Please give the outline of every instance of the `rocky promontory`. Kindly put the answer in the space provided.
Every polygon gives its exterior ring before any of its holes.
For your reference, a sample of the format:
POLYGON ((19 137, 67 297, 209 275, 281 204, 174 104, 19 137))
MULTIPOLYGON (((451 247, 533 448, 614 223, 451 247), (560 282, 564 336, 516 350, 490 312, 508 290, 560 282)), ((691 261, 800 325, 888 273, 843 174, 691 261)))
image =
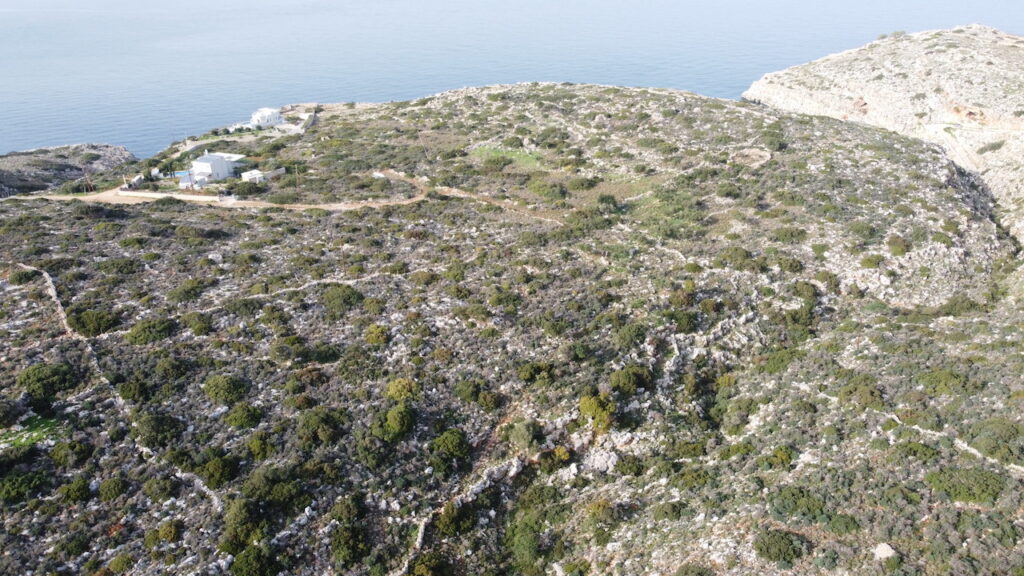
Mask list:
POLYGON ((788 111, 833 117, 877 126, 943 146, 958 164, 983 176, 1002 209, 1002 221, 1018 239, 1024 238, 1024 170, 1020 159, 1024 150, 1024 39, 985 26, 973 25, 953 29, 887 36, 868 45, 779 72, 767 74, 743 94, 746 99, 788 111))
POLYGON ((108 170, 135 160, 134 155, 122 146, 116 146, 105 144, 80 144, 67 146, 44 148, 20 152, 14 152, 0 156, 0 197, 51 189, 64 183, 82 178, 87 174, 108 170))

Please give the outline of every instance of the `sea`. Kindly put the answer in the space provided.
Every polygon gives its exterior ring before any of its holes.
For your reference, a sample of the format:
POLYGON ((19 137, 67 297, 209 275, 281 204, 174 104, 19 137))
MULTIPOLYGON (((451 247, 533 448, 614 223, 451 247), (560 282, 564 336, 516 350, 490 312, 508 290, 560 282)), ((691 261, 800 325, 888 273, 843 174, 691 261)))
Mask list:
POLYGON ((88 141, 123 145, 140 157, 149 157, 179 139, 245 120, 256 108, 303 102, 379 102, 405 100, 468 86, 543 81, 674 88, 734 100, 761 75, 865 44, 884 34, 921 31, 977 23, 1024 35, 1024 3, 1019 0, 699 0, 177 0, 170 2, 119 0, 0 0, 0 153, 88 141))

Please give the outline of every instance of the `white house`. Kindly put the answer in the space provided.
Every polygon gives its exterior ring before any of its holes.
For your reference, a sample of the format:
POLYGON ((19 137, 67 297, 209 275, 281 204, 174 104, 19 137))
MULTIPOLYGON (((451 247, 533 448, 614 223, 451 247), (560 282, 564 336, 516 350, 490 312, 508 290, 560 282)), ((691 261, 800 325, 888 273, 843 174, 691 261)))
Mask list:
POLYGON ((241 179, 243 182, 262 183, 266 181, 265 175, 262 171, 258 170, 250 170, 252 171, 243 172, 241 175, 241 179))
POLYGON ((262 128, 275 126, 283 123, 283 120, 278 109, 270 108, 260 108, 252 114, 249 124, 255 128, 262 128))
POLYGON ((212 182, 234 177, 238 161, 242 159, 245 155, 225 153, 211 153, 207 152, 192 161, 190 169, 187 174, 182 174, 179 183, 179 189, 194 188, 201 188, 212 182))
POLYGON ((191 172, 195 175, 205 175, 211 181, 217 181, 233 177, 237 162, 242 159, 244 155, 224 153, 207 153, 192 161, 191 172))

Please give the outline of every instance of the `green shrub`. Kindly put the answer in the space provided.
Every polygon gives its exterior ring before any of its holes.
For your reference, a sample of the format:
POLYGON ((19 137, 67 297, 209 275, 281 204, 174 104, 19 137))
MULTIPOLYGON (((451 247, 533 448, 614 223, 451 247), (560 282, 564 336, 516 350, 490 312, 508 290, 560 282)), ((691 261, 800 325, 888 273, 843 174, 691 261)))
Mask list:
POLYGON ((197 312, 190 312, 181 317, 181 322, 196 336, 203 336, 209 334, 213 329, 212 321, 208 315, 197 312))
POLYGON ((246 443, 246 447, 254 460, 258 461, 267 459, 273 454, 276 448, 267 432, 263 430, 258 430, 252 434, 246 443))
POLYGON ((220 488, 232 480, 238 475, 239 467, 237 459, 229 456, 218 455, 210 458, 199 468, 198 473, 208 485, 211 488, 220 488))
POLYGON ((174 320, 163 318, 152 318, 142 320, 135 324, 124 338, 130 343, 136 345, 143 345, 153 343, 171 337, 175 332, 177 325, 174 320))
POLYGON ((581 396, 579 403, 579 407, 581 415, 589 420, 592 424, 596 433, 602 434, 610 430, 614 424, 615 420, 614 416, 616 405, 611 399, 604 395, 588 395, 581 396))
POLYGON ((597 177, 582 177, 570 179, 567 183, 567 188, 571 191, 584 191, 592 189, 598 185, 601 181, 601 178, 597 177))
POLYGON ((613 336, 613 341, 617 348, 621 350, 627 350, 640 343, 646 335, 646 329, 643 325, 636 323, 631 323, 623 326, 616 331, 613 336))
POLYGON ((778 374, 784 372, 789 366, 792 361, 805 357, 805 352, 801 350, 793 348, 788 348, 771 352, 761 358, 762 360, 757 367, 759 371, 767 374, 778 374))
POLYGON ((984 454, 1004 462, 1019 463, 1023 460, 1021 440, 1024 435, 1024 426, 1009 419, 996 417, 983 420, 972 425, 969 432, 970 444, 984 454))
POLYGON ((476 525, 476 516, 472 508, 467 504, 460 506, 456 506, 451 502, 446 503, 438 517, 435 524, 439 532, 446 536, 455 536, 469 532, 476 525))
POLYGON ((778 563, 784 566, 788 566, 807 553, 809 546, 808 542, 800 535, 786 531, 774 529, 762 530, 755 538, 753 543, 754 549, 758 556, 764 559, 778 563))
POLYGON ((528 186, 528 190, 534 194, 548 200, 560 200, 566 198, 568 194, 565 186, 559 183, 549 182, 542 179, 534 179, 529 182, 528 186))
POLYGON ((319 406, 305 411, 298 417, 297 435, 304 448, 308 449, 320 444, 326 444, 334 441, 339 437, 343 421, 342 414, 338 411, 319 406))
POLYGON ((682 502, 676 501, 671 502, 663 502, 655 505, 652 510, 653 516, 656 521, 676 521, 682 519, 687 509, 686 505, 682 502))
POLYGON ((384 346, 390 341, 390 334, 387 327, 379 324, 370 324, 364 331, 363 337, 366 343, 372 346, 384 346))
POLYGON ((233 195, 241 198, 245 198, 265 194, 269 189, 268 185, 251 182, 242 182, 240 181, 231 183, 227 188, 226 191, 229 195, 233 195))
POLYGON ((1006 486, 1006 478, 999 474, 978 468, 947 468, 942 470, 930 472, 925 475, 925 481, 933 490, 944 493, 952 500, 964 502, 971 502, 992 505, 1006 486))
POLYGON ((93 453, 93 445, 75 440, 58 442, 54 445, 50 452, 50 456, 56 466, 66 468, 72 468, 84 461, 93 453))
POLYGON ((939 457, 940 452, 934 448, 918 442, 905 442, 897 444, 893 447, 898 459, 904 461, 909 458, 913 458, 925 462, 929 462, 939 457))
POLYGON ((793 486, 784 486, 771 499, 771 509, 774 514, 782 518, 791 518, 809 522, 819 522, 825 519, 824 500, 812 494, 806 488, 793 486))
POLYGON ((910 245, 907 240, 897 235, 892 235, 888 237, 887 242, 891 255, 895 257, 899 257, 904 255, 910 251, 910 245))
POLYGON ((415 412, 406 402, 401 402, 386 412, 383 428, 384 433, 383 439, 388 442, 393 442, 402 438, 412 430, 415 422, 415 412))
POLYGON ((982 146, 977 149, 977 154, 986 154, 986 153, 1000 150, 1005 144, 1005 140, 1000 140, 989 143, 982 146))
POLYGON ((856 531, 860 529, 860 526, 856 519, 852 516, 844 514, 837 514, 830 519, 828 525, 829 530, 838 535, 845 535, 856 531))
POLYGON ((551 383, 554 379, 554 365, 546 362, 530 362, 519 366, 517 370, 517 376, 526 383, 535 384, 546 384, 551 383))
POLYGON ((485 390, 485 382, 480 379, 466 379, 458 382, 455 386, 453 391, 456 397, 465 402, 469 403, 478 401, 481 393, 485 390))
POLYGON ((98 489, 98 494, 101 501, 108 502, 115 499, 126 492, 129 487, 129 482, 121 476, 114 476, 101 482, 98 489))
POLYGON ((147 447, 166 447, 178 440, 185 427, 183 422, 171 416, 162 414, 146 413, 139 418, 136 424, 136 432, 138 440, 147 447))
POLYGON ((457 459, 463 459, 469 456, 470 451, 470 447, 464 433, 459 428, 450 428, 434 439, 430 444, 432 453, 444 458, 457 459))
POLYGON ((145 496, 156 502, 163 502, 177 495, 179 487, 177 481, 172 478, 158 478, 150 478, 143 484, 142 491, 145 496))
POLYGON ((42 273, 38 270, 17 269, 11 272, 8 278, 9 282, 14 285, 23 285, 42 277, 42 273))
POLYGON ((77 307, 71 307, 67 312, 68 323, 73 330, 86 337, 94 337, 112 330, 120 323, 120 318, 115 314, 107 310, 85 309, 77 307))
POLYGON ((276 556, 266 545, 251 544, 238 554, 231 565, 230 569, 233 576, 275 576, 281 568, 276 556))
POLYGON ((185 528, 184 523, 180 520, 169 520, 160 524, 160 525, 157 529, 157 533, 160 539, 165 542, 171 543, 180 541, 185 528))
POLYGON ((789 244, 798 243, 805 241, 808 235, 807 231, 804 229, 789 227, 781 227, 772 231, 772 235, 776 241, 789 244))
POLYGON ((238 377, 226 375, 215 374, 207 377, 203 385, 204 391, 209 398, 215 402, 225 405, 232 405, 242 400, 248 393, 250 387, 248 383, 238 377))
POLYGON ((51 475, 41 471, 32 471, 28 472, 8 472, 0 476, 0 501, 9 504, 20 502, 41 490, 50 483, 51 475))
POLYGON ((83 475, 78 475, 69 482, 58 488, 58 492, 63 500, 67 502, 85 502, 92 496, 89 487, 89 480, 83 475))
POLYGON ((359 498, 355 495, 351 495, 336 503, 333 507, 329 517, 337 523, 330 536, 332 558, 336 566, 343 569, 352 565, 364 557, 370 550, 363 527, 363 518, 365 514, 359 498))
POLYGON ((335 285, 331 285, 324 290, 321 296, 321 303, 325 308, 330 319, 335 320, 342 318, 347 312, 363 303, 365 295, 348 285, 342 284, 335 285))
POLYGON ((410 565, 409 574, 412 576, 448 576, 452 573, 449 564, 442 555, 436 552, 428 552, 417 557, 410 565))
POLYGON ((108 563, 107 567, 113 574, 122 574, 129 571, 134 566, 135 562, 134 558, 130 554, 124 553, 115 557, 108 563))
POLYGON ((880 254, 869 254, 861 259, 860 263, 861 267, 869 269, 876 269, 880 267, 885 260, 884 256, 880 254))
POLYGON ((213 285, 213 281, 202 279, 191 278, 185 280, 177 287, 167 292, 166 296, 168 301, 177 303, 190 302, 198 299, 204 290, 213 285))
POLYGON ((610 384, 612 389, 626 396, 631 396, 636 393, 639 388, 647 388, 652 382, 653 378, 653 374, 649 368, 635 364, 631 364, 618 371, 613 372, 610 377, 610 384))
POLYGON ((789 470, 797 456, 796 450, 789 446, 784 445, 775 448, 770 454, 761 457, 759 461, 761 467, 767 469, 789 470))
POLYGON ((228 413, 225 420, 228 425, 237 428, 251 428, 258 425, 263 416, 263 410, 246 403, 237 403, 228 413))
POLYGON ((385 394, 390 399, 400 402, 417 398, 421 392, 421 388, 419 384, 410 378, 396 378, 389 381, 387 387, 385 394))
POLYGON ((518 422, 513 425, 509 433, 509 442, 517 449, 530 455, 536 453, 540 448, 540 442, 543 438, 543 428, 534 420, 531 419, 518 422))
POLYGON ((57 393, 74 388, 75 384, 75 376, 69 364, 59 363, 61 364, 34 364, 19 373, 15 383, 25 391, 34 407, 44 409, 48 408, 57 393))
POLYGON ((959 394, 971 394, 980 391, 982 387, 981 383, 974 382, 963 374, 955 372, 949 369, 937 369, 925 373, 919 376, 918 380, 924 386, 927 393, 933 396, 959 394))
POLYGON ((854 404, 861 409, 865 409, 884 410, 885 404, 881 389, 873 383, 873 378, 869 379, 861 379, 846 385, 839 389, 839 399, 841 404, 846 405, 854 404))

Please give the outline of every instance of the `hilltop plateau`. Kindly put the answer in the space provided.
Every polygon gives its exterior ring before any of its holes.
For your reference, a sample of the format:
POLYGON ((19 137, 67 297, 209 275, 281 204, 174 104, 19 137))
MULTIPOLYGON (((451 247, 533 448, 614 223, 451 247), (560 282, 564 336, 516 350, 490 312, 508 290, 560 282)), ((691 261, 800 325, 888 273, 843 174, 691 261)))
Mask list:
POLYGON ((177 148, 96 177, 97 186, 121 182, 124 174, 179 171, 206 150, 246 155, 246 168, 286 173, 264 185, 228 181, 207 205, 170 199, 119 205, 32 196, 0 203, 0 483, 0 572, 11 574, 225 574, 480 575, 1021 574, 1024 461, 1022 303, 1008 297, 1020 257, 986 181, 956 163, 937 145, 872 126, 670 90, 562 84, 525 84, 465 89, 408 102, 309 106, 318 119, 298 135, 205 135, 200 148, 177 148))

